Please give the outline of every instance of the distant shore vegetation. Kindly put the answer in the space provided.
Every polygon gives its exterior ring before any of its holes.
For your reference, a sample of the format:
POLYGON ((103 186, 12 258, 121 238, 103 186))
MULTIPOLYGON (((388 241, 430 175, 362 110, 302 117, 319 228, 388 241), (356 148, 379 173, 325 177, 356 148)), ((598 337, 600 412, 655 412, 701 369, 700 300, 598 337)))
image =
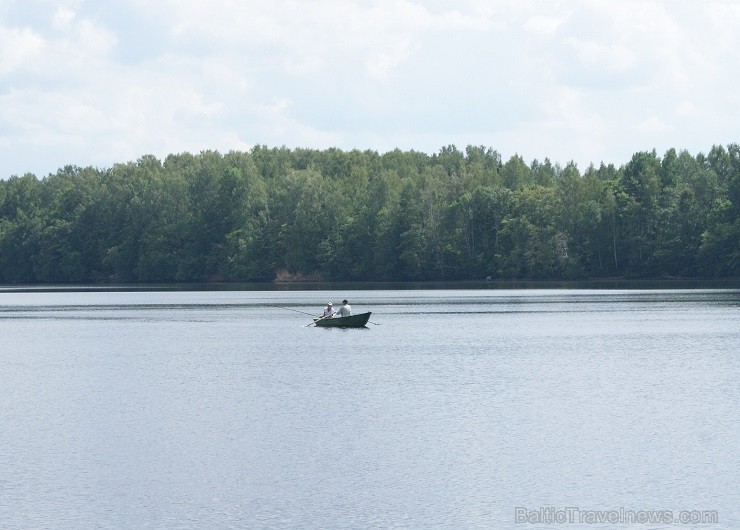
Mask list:
POLYGON ((623 166, 593 165, 582 172, 572 163, 562 166, 546 160, 528 163, 517 155, 504 161, 497 151, 482 146, 444 147, 434 154, 396 150, 382 154, 377 152, 256 147, 248 152, 173 154, 161 160, 151 156, 105 168, 67 166, 43 178, 30 174, 0 180, 0 284, 68 283, 249 282, 305 280, 328 281, 446 281, 492 279, 569 280, 602 277, 643 278, 679 277, 690 278, 740 277, 740 146, 713 146, 707 155, 669 149, 662 157, 654 151, 637 152, 623 166))

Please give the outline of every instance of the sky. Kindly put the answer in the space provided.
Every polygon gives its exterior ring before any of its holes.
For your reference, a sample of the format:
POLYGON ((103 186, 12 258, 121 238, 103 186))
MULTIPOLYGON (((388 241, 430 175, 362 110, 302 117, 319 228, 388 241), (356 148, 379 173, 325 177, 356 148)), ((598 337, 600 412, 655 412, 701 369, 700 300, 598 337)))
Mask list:
POLYGON ((169 153, 247 150, 258 144, 273 147, 390 151, 396 149, 435 153, 445 146, 481 145, 497 150, 505 160, 514 155, 565 165, 572 160, 583 171, 592 163, 625 164, 636 152, 656 149, 660 156, 672 147, 695 154, 740 141, 740 0, 311 0, 0 0, 0 179, 29 172, 41 178, 66 165, 106 168, 151 154, 163 160, 169 153))

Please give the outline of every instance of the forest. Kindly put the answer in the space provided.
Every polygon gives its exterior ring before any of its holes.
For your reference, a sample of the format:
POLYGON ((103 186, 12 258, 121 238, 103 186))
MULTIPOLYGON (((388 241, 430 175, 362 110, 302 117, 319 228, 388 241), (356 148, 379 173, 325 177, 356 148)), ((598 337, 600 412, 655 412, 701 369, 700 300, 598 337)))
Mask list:
POLYGON ((444 147, 434 154, 396 150, 381 154, 374 151, 255 147, 248 152, 173 154, 162 160, 150 155, 106 168, 67 166, 43 178, 28 174, 0 179, 0 284, 312 281, 442 281, 496 279, 670 278, 740 277, 740 146, 713 146, 707 155, 669 149, 662 157, 655 150, 635 153, 623 166, 591 165, 582 174, 573 162, 563 166, 539 159, 528 163, 516 154, 504 162, 497 151, 482 146, 444 147))

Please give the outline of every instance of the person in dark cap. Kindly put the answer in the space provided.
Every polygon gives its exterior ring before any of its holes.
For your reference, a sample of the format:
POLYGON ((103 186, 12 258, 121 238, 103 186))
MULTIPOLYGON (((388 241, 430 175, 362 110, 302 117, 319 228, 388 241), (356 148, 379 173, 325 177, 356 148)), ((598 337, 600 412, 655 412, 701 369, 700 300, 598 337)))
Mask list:
POLYGON ((351 307, 349 304, 348 300, 344 299, 342 303, 342 305, 337 313, 340 317, 344 317, 351 316, 351 307))

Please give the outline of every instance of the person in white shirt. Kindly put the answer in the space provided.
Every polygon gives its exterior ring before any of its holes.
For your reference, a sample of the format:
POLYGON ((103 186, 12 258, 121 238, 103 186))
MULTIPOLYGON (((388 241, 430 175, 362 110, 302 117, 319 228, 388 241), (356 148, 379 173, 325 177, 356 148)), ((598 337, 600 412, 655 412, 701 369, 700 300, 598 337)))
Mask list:
POLYGON ((332 302, 328 302, 326 307, 324 308, 323 313, 321 318, 332 318, 332 316, 336 313, 333 309, 333 307, 332 302))
POLYGON ((344 317, 351 316, 351 307, 348 302, 349 301, 345 299, 344 301, 343 299, 342 305, 336 314, 337 314, 341 317, 344 317))

